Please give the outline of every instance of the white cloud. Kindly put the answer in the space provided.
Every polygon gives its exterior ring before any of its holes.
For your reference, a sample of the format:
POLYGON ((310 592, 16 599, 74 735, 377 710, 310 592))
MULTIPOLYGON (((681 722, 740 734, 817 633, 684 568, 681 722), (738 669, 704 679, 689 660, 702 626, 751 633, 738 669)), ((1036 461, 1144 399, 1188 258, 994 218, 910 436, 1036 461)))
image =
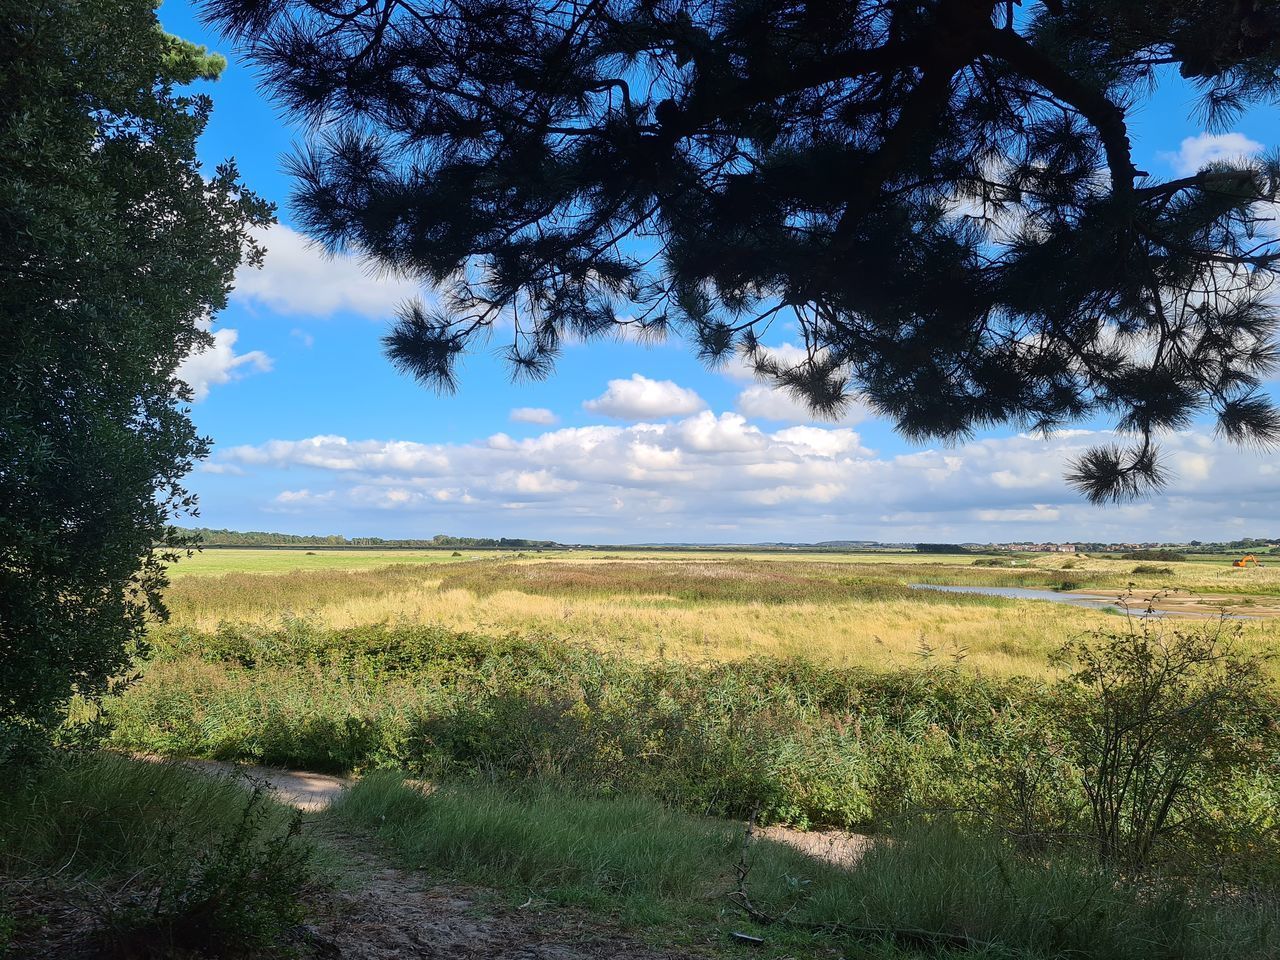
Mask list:
POLYGON ((601 396, 583 403, 583 408, 590 412, 625 420, 659 419, 690 414, 705 408, 706 404, 696 392, 668 380, 662 381, 653 380, 636 373, 629 379, 610 380, 606 391, 601 396))
POLYGON ((194 402, 200 402, 206 399, 212 386, 224 384, 256 372, 269 372, 272 368, 272 359, 259 349, 237 355, 234 348, 239 336, 238 331, 229 327, 212 332, 213 344, 207 348, 189 355, 177 368, 175 376, 191 387, 194 402))
POLYGON ((308 489, 304 488, 296 490, 281 490, 264 509, 270 513, 293 513, 304 514, 319 507, 331 505, 337 496, 337 490, 330 490, 320 493, 313 492, 308 489))
POLYGON ((1047 441, 1029 435, 982 439, 950 449, 878 456, 849 428, 804 425, 765 431, 737 413, 702 411, 679 420, 553 429, 522 440, 501 434, 467 443, 432 444, 323 435, 237 447, 218 454, 214 465, 279 476, 279 470, 300 476, 270 509, 346 511, 350 528, 364 533, 382 511, 394 511, 404 523, 512 536, 494 517, 502 511, 520 511, 522 535, 594 541, 723 539, 716 532, 734 528, 740 540, 818 540, 843 538, 897 540, 1137 539, 1206 538, 1232 524, 1274 535, 1274 503, 1280 495, 1280 473, 1269 456, 1217 444, 1205 433, 1179 433, 1163 441, 1175 475, 1165 493, 1129 508, 1095 508, 1081 501, 1062 481, 1070 461, 1092 445, 1114 441, 1107 431, 1068 431, 1047 441))
POLYGON ((524 407, 520 407, 510 410, 509 419, 514 422, 542 425, 553 425, 558 422, 558 418, 554 412, 546 408, 524 407))
POLYGON ((305 347, 309 349, 313 347, 315 342, 313 334, 299 328, 293 328, 290 332, 291 336, 299 340, 305 347))
MULTIPOLYGON (((788 343, 776 346, 760 347, 760 353, 786 367, 795 366, 807 358, 808 353, 805 348, 788 343)), ((759 381, 753 364, 749 362, 744 353, 738 352, 721 367, 719 371, 732 379, 748 383, 759 381)))
POLYGON ((1165 152, 1160 154, 1161 159, 1169 163, 1180 176, 1188 176, 1194 174, 1210 163, 1221 161, 1232 161, 1253 156, 1264 149, 1264 145, 1236 132, 1213 134, 1206 132, 1194 137, 1184 138, 1177 153, 1165 152))
POLYGON ((244 476, 246 471, 242 468, 234 464, 216 463, 211 463, 206 461, 202 461, 196 465, 195 469, 199 472, 217 475, 244 476))
POLYGON ((756 384, 746 388, 737 395, 736 406, 738 411, 750 418, 795 423, 827 422, 845 425, 854 425, 868 418, 870 412, 865 404, 853 398, 840 413, 828 420, 816 414, 803 402, 797 399, 787 390, 762 384, 756 384))
MULTIPOLYGON (((858 396, 852 396, 844 409, 834 417, 827 419, 814 414, 804 402, 796 398, 789 390, 776 386, 766 378, 760 378, 744 354, 739 352, 720 371, 730 379, 749 384, 739 392, 735 405, 738 411, 748 418, 791 423, 809 423, 820 422, 851 426, 868 419, 873 413, 858 396)), ((795 366, 808 358, 806 348, 787 343, 781 345, 761 348, 761 354, 785 367, 795 366)))
POLYGON ((974 510, 974 518, 985 523, 1041 523, 1057 521, 1061 516, 1061 510, 1041 504, 1036 504, 1030 509, 1012 509, 974 510))
POLYGON ((387 319, 405 301, 421 294, 421 288, 415 283, 403 279, 378 275, 376 268, 367 262, 348 254, 330 257, 303 235, 282 224, 276 224, 257 236, 267 250, 264 266, 260 270, 244 266, 236 275, 234 296, 238 299, 263 306, 280 314, 326 317, 342 311, 374 319, 387 319))
POLYGON ((275 498, 275 502, 282 504, 295 504, 331 500, 334 496, 334 491, 328 491, 322 494, 316 494, 307 489, 298 490, 282 490, 275 498))

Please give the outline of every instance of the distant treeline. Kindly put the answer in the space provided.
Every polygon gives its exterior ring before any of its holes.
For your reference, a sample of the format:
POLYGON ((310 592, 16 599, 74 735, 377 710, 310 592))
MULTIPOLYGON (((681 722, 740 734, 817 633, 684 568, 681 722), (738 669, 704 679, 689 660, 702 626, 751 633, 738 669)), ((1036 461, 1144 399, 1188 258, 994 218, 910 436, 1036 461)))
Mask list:
POLYGON ((917 543, 915 546, 916 551, 920 553, 943 554, 963 554, 974 552, 971 549, 959 544, 945 543, 917 543))
POLYGON ((260 547, 279 546, 393 548, 552 549, 564 547, 555 541, 517 538, 484 538, 462 537, 439 534, 429 539, 387 539, 375 537, 348 538, 340 535, 298 535, 260 531, 238 531, 197 527, 179 529, 182 534, 198 536, 204 546, 231 546, 260 547))

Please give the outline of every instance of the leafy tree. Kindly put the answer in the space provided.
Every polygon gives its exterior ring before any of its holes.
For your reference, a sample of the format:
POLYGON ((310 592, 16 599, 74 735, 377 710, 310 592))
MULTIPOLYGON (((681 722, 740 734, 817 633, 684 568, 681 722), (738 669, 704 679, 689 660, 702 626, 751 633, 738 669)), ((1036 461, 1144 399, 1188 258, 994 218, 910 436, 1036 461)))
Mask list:
POLYGON ((207 178, 195 158, 195 144, 209 117, 210 99, 176 92, 180 86, 217 76, 225 61, 161 31, 151 0, 0 0, 0 276, 0 713, 0 751, 18 735, 51 722, 73 691, 94 696, 126 665, 149 614, 160 610, 164 563, 185 541, 165 525, 172 514, 194 505, 180 480, 208 447, 187 416, 191 390, 174 376, 183 357, 210 342, 206 319, 224 305, 231 277, 244 258, 260 258, 246 231, 270 221, 271 208, 242 188, 234 165, 221 166, 207 178))
POLYGON ((859 393, 910 438, 958 438, 995 423, 1046 431, 1090 417, 1110 417, 1132 442, 1090 450, 1070 478, 1095 502, 1127 498, 1164 482, 1155 436, 1209 413, 1229 440, 1269 443, 1280 437, 1280 415, 1258 386, 1275 361, 1276 310, 1262 295, 1276 268, 1276 247, 1257 231, 1263 207, 1280 193, 1280 167, 1273 159, 1213 164, 1192 175, 1164 181, 1136 168, 1127 125, 1158 80, 1179 71, 1215 126, 1280 90, 1280 9, 1262 0, 1044 0, 1019 6, 1005 0, 209 0, 212 19, 243 41, 282 104, 320 129, 295 162, 298 210, 308 231, 332 248, 356 247, 396 271, 445 287, 440 308, 408 303, 386 343, 396 365, 437 387, 452 387, 456 357, 503 318, 515 330, 507 354, 517 374, 545 376, 566 338, 681 328, 710 362, 742 350, 763 375, 829 414, 859 393), (785 317, 801 332, 808 356, 793 364, 760 348, 762 332, 785 317))

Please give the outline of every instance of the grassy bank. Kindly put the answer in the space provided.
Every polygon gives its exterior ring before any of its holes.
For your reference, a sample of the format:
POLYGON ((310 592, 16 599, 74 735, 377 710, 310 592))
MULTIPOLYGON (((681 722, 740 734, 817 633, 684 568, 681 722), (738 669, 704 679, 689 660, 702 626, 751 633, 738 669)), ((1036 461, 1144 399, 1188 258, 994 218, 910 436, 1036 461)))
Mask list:
POLYGON ((113 755, 72 752, 53 756, 37 767, 9 771, 0 790, 0 956, 30 956, 38 946, 58 952, 58 945, 45 940, 42 930, 52 915, 69 956, 88 946, 103 956, 166 956, 194 950, 271 957, 302 916, 300 898, 315 882, 313 847, 299 836, 294 815, 265 795, 247 792, 237 784, 167 763, 147 763, 113 755))
POLYGON ((901 831, 891 843, 876 843, 850 871, 826 865, 775 842, 757 841, 745 850, 742 827, 682 815, 651 801, 633 798, 590 799, 538 786, 520 792, 483 784, 452 785, 426 792, 387 775, 366 778, 333 811, 342 822, 374 834, 403 861, 439 879, 458 879, 504 889, 517 902, 580 905, 611 914, 666 944, 727 944, 733 930, 760 936, 765 956, 858 956, 883 960, 927 955, 978 958, 1079 958, 1083 960, 1251 960, 1276 955, 1280 914, 1245 897, 1162 880, 1131 884, 1086 858, 1062 852, 1051 859, 1023 854, 1006 842, 956 830, 945 822, 901 831), (786 918, 779 924, 753 923, 733 900, 740 889, 760 915, 786 918))

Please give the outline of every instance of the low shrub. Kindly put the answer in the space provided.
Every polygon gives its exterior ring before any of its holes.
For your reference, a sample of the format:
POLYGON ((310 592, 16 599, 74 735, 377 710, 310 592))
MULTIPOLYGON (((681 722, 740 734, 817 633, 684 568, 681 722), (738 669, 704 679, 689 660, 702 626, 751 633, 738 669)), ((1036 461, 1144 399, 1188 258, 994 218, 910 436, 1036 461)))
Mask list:
POLYGON ((1186 555, 1178 551, 1167 549, 1145 549, 1123 553, 1119 559, 1135 561, 1140 560, 1149 561, 1182 562, 1187 560, 1186 555))
MULTIPOLYGON (((1059 686, 1057 699, 1062 748, 1078 775, 1088 806, 1091 835, 1100 856, 1132 869, 1142 868, 1178 834, 1192 838, 1214 829, 1216 819, 1229 807, 1237 785, 1261 770, 1276 775, 1275 762, 1280 743, 1274 720, 1274 690, 1261 669, 1261 658, 1239 653, 1233 632, 1223 620, 1202 628, 1179 627, 1146 617, 1136 631, 1109 631, 1070 641, 1062 651, 1074 670, 1059 686)), ((1270 813, 1259 810, 1272 830, 1277 823, 1270 813)))
POLYGON ((262 788, 254 788, 245 800, 242 813, 209 848, 192 853, 177 835, 180 827, 165 836, 173 851, 139 889, 117 904, 106 905, 101 934, 108 950, 115 956, 168 956, 198 953, 209 955, 256 955, 284 944, 288 934, 304 917, 299 893, 311 883, 310 849, 299 841, 302 821, 296 811, 286 830, 274 832, 266 828, 273 816, 262 788))
POLYGON ((1174 572, 1171 567, 1148 564, 1139 564, 1132 569, 1133 575, 1172 575, 1174 572))

